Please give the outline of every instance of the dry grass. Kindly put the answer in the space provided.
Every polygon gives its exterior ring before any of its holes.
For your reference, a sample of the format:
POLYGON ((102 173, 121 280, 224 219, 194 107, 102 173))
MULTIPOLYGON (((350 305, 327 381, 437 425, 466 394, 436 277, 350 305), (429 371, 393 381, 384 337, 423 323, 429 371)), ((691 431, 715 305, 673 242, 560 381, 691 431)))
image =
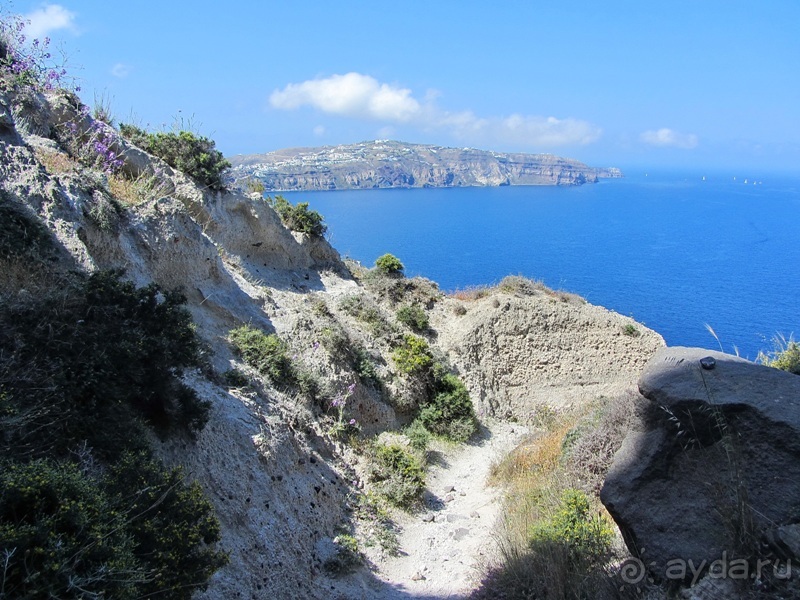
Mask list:
POLYGON ((435 282, 422 277, 415 277, 409 278, 398 276, 382 274, 378 269, 359 269, 348 264, 348 267, 355 278, 362 282, 365 287, 380 299, 385 300, 392 306, 403 303, 408 304, 417 304, 430 310, 443 295, 435 282))
POLYGON ((450 292, 449 296, 458 300, 466 302, 473 302, 497 293, 502 293, 519 296, 529 296, 544 295, 561 302, 575 304, 582 304, 586 302, 581 296, 569 292, 551 289, 539 280, 530 279, 520 275, 510 275, 503 278, 496 286, 472 286, 450 292))
POLYGON ((540 292, 552 291, 542 281, 530 279, 520 275, 510 275, 503 278, 496 287, 501 291, 510 294, 525 295, 530 296, 535 295, 540 292))
POLYGON ((633 420, 640 418, 640 410, 644 405, 639 402, 641 398, 636 391, 632 390, 612 399, 602 399, 588 415, 582 419, 568 435, 566 440, 564 467, 574 478, 576 487, 594 496, 598 496, 608 470, 633 420))
POLYGON ((58 151, 37 147, 35 150, 35 154, 38 160, 49 174, 54 175, 76 172, 79 167, 78 163, 66 153, 58 151))
POLYGON ((486 297, 490 295, 494 288, 487 286, 472 286, 465 288, 456 290, 450 293, 449 296, 461 301, 472 302, 486 297))
POLYGON ((557 425, 543 434, 529 438, 498 463, 492 465, 490 472, 490 483, 497 485, 512 485, 523 484, 527 486, 547 483, 553 472, 559 465, 564 440, 567 434, 574 426, 573 418, 562 417, 557 425))
POLYGON ((130 179, 120 174, 113 174, 108 176, 108 182, 109 190, 113 196, 123 204, 127 206, 135 206, 168 195, 171 190, 171 186, 158 177, 153 175, 143 174, 134 179, 130 179))
POLYGON ((585 304, 586 300, 579 295, 561 290, 549 290, 545 293, 549 296, 559 301, 564 303, 577 304, 585 304))
POLYGON ((581 598, 616 599, 635 595, 638 591, 630 586, 622 588, 607 560, 578 553, 564 540, 543 538, 536 534, 563 509, 562 498, 566 489, 585 489, 590 500, 592 515, 602 515, 603 522, 611 523, 610 518, 597 497, 593 486, 586 486, 586 478, 575 464, 585 462, 587 453, 598 448, 604 449, 602 463, 605 468, 621 438, 618 430, 628 423, 621 417, 627 404, 623 402, 609 402, 601 399, 601 403, 587 403, 577 409, 559 413, 544 411, 546 418, 541 418, 542 432, 528 439, 490 469, 490 483, 505 487, 503 519, 497 535, 500 553, 497 564, 486 566, 481 586, 471 597, 476 600, 495 598, 516 599, 569 600, 581 598))

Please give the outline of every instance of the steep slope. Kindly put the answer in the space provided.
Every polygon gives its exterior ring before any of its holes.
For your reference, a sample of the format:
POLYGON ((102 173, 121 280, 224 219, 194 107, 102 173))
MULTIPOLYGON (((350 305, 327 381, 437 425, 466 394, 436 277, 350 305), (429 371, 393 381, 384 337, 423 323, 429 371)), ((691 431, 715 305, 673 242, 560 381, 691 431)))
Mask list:
POLYGON ((499 153, 467 148, 453 148, 393 141, 376 141, 330 147, 285 149, 263 154, 234 156, 230 160, 233 165, 232 176, 240 183, 252 178, 261 181, 267 190, 313 190, 436 187, 526 185, 577 185, 597 182, 599 178, 622 177, 621 171, 614 168, 601 169, 589 167, 575 160, 546 154, 499 153))
MULTIPOLYGON (((325 240, 289 231, 261 197, 208 191, 190 178, 126 142, 112 129, 96 124, 73 95, 63 92, 33 94, 14 89, 0 93, 0 188, 4 198, 46 226, 61 249, 61 268, 89 271, 123 266, 132 281, 183 289, 200 336, 206 341, 210 370, 189 375, 187 383, 212 404, 211 419, 197 439, 154 440, 166 462, 184 465, 212 501, 222 526, 222 547, 230 553, 230 563, 214 576, 204 598, 403 598, 446 593, 461 594, 470 587, 461 575, 448 584, 446 576, 430 588, 407 579, 423 558, 415 536, 400 535, 406 557, 390 558, 378 539, 390 528, 362 509, 369 487, 369 440, 406 422, 420 390, 396 366, 391 353, 410 330, 396 319, 397 307, 412 303, 423 307, 433 326, 422 334, 437 356, 448 357, 465 382, 489 433, 505 431, 504 445, 474 443, 454 465, 486 464, 511 445, 518 435, 492 419, 512 417, 525 423, 540 404, 589 401, 631 385, 641 365, 662 342, 659 336, 639 326, 636 338, 621 333, 631 320, 581 302, 566 302, 542 290, 521 293, 498 290, 471 303, 444 297, 433 282, 374 276, 362 268, 344 264, 325 240), (312 378, 319 390, 308 394, 297 385, 277 385, 245 365, 228 342, 230 330, 245 324, 277 334, 288 344, 292 365, 312 378), (92 145, 91 137, 70 138, 66 131, 96 131, 99 127, 123 161, 119 173, 106 173, 91 164, 79 150, 92 145), (338 575, 325 567, 338 552, 333 540, 344 532, 357 538, 373 568, 338 575), (338 415, 330 398, 342 398, 351 384, 346 415, 360 425, 360 433, 349 439, 333 434, 338 415), (369 307, 370 321, 353 315, 351 306, 369 307), (364 357, 371 366, 372 374, 364 375, 364 357)), ((478 553, 497 513, 494 508, 480 515, 487 525, 475 529, 470 547, 478 553)), ((35 289, 36 282, 20 272, 16 293, 35 289)), ((431 479, 437 486, 450 478, 446 459, 431 479)), ((416 518, 396 512, 393 520, 411 530, 416 518)), ((484 486, 480 478, 473 483, 476 497, 484 486)), ((477 556, 461 557, 470 568, 477 556)), ((428 499, 436 500, 443 490, 434 489, 428 499)), ((445 447, 444 458, 460 451, 445 447)))

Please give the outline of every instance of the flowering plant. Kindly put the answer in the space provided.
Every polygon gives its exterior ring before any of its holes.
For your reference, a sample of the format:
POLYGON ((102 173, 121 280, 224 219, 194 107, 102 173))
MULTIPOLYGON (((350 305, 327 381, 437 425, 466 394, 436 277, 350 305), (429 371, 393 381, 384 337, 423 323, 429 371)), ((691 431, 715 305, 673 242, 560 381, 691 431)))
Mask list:
POLYGON ((63 125, 60 129, 62 141, 66 143, 71 153, 85 163, 97 166, 107 174, 113 174, 118 172, 124 164, 123 153, 115 148, 115 132, 110 126, 101 121, 93 119, 89 116, 89 108, 83 104, 79 110, 77 116, 63 125))
POLYGON ((360 428, 355 418, 346 419, 345 415, 345 411, 347 400, 351 397, 355 390, 356 384, 352 383, 347 387, 345 392, 338 395, 330 402, 329 409, 335 409, 337 413, 334 423, 329 430, 329 434, 334 437, 347 433, 356 433, 360 428))
MULTIPOLYGON (((16 15, 0 15, 0 70, 12 74, 16 82, 22 85, 27 85, 40 89, 49 90, 66 87, 68 82, 67 73, 63 59, 60 64, 55 63, 50 48, 51 41, 49 37, 41 39, 34 39, 29 42, 24 32, 25 27, 31 23, 16 15)), ((79 92, 81 87, 69 85, 75 92, 79 92)))

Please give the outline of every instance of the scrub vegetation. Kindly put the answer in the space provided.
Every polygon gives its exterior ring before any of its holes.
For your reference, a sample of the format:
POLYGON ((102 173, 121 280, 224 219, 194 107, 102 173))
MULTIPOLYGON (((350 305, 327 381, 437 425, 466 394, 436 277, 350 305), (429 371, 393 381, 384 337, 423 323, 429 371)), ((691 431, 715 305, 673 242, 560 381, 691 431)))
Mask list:
POLYGON ((624 396, 613 400, 601 399, 596 405, 556 414, 545 408, 546 418, 541 421, 542 428, 525 443, 492 467, 492 481, 505 489, 504 520, 499 536, 500 554, 498 563, 487 567, 481 587, 470 597, 476 600, 487 600, 500 597, 512 600, 521 600, 530 598, 567 600, 632 598, 641 597, 641 590, 621 582, 613 565, 624 558, 615 542, 615 527, 597 497, 599 486, 624 435, 633 405, 633 396, 624 396), (588 470, 594 473, 589 479, 582 477, 588 470), (608 449, 599 454, 597 448, 608 449))

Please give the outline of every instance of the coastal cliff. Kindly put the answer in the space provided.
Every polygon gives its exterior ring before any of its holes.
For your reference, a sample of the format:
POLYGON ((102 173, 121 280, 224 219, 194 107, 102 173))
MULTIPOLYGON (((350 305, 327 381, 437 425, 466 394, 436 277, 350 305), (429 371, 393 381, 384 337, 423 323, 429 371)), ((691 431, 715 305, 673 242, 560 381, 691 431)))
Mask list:
POLYGON ((234 156, 229 159, 232 164, 231 175, 235 181, 260 180, 267 191, 442 187, 529 185, 578 185, 597 182, 601 178, 622 177, 618 168, 593 168, 575 160, 547 154, 502 153, 466 148, 453 148, 393 141, 375 141, 348 145, 285 149, 263 154, 234 156))
MULTIPOLYGON (((219 547, 230 559, 206 584, 199 580, 197 597, 326 597, 407 598, 401 587, 413 580, 419 592, 462 594, 474 588, 474 571, 498 517, 497 490, 487 489, 484 476, 496 454, 508 452, 527 430, 527 423, 546 404, 565 407, 629 388, 647 359, 664 343, 660 336, 619 315, 523 280, 488 290, 471 300, 444 295, 432 281, 385 274, 343 261, 323 237, 291 231, 260 195, 212 190, 128 141, 115 130, 91 118, 76 96, 58 91, 32 94, 9 88, 0 94, 0 209, 21 227, 4 230, 3 248, 23 247, 26 254, 2 254, 0 297, 8 308, 62 295, 65 280, 105 270, 125 268, 125 277, 139 287, 154 283, 166 290, 180 289, 206 356, 202 369, 187 371, 182 381, 208 408, 208 422, 194 437, 152 437, 153 453, 169 467, 180 466, 202 489, 219 521, 219 547), (383 485, 375 471, 376 448, 409 447, 404 428, 431 398, 430 385, 450 385, 450 397, 465 397, 479 433, 457 432, 453 435, 491 435, 492 443, 469 445, 461 452, 446 444, 436 451, 453 457, 450 466, 429 465, 428 483, 437 521, 427 527, 439 540, 460 539, 458 561, 448 545, 423 544, 419 521, 397 510, 387 517, 371 504, 383 485), (242 328, 279 340, 286 381, 252 367, 234 341, 242 328), (355 564, 338 576, 345 556, 341 533, 359 547, 355 564), (91 141, 101 136, 118 161, 109 169, 91 141), (27 241, 33 230, 51 251, 45 258, 27 241), (442 487, 456 480, 460 495, 437 500, 442 487), (416 570, 423 559, 437 568, 420 577, 416 570), (416 363, 402 363, 402 352, 411 352, 416 363), (364 559, 377 566, 375 571, 357 567, 364 559)), ((552 158, 550 178, 565 180, 567 167, 552 158)))

